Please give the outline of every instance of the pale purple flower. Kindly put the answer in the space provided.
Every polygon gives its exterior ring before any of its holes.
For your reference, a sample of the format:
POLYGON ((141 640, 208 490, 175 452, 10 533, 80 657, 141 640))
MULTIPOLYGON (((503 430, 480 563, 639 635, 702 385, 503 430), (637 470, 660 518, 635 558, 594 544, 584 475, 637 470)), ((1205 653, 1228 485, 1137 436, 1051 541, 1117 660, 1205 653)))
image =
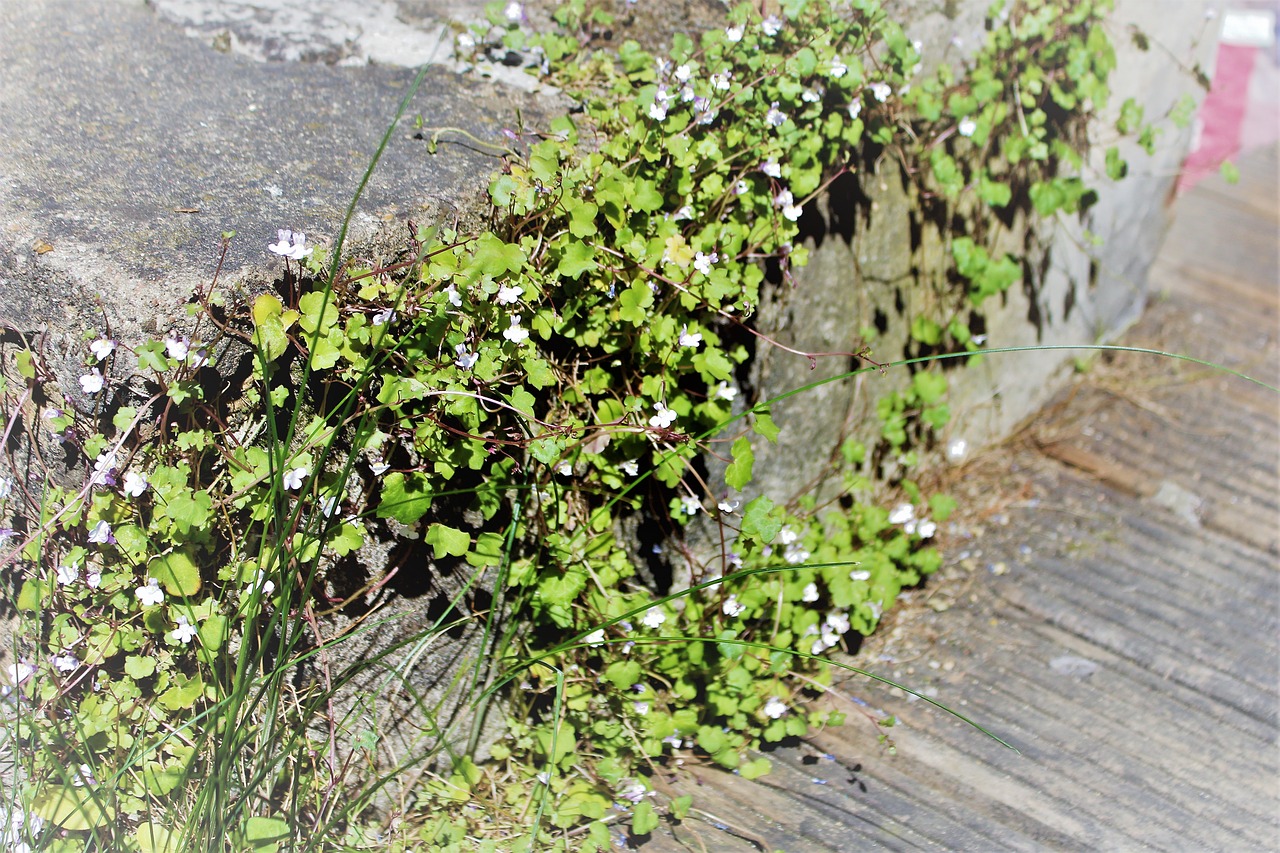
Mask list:
POLYGON ((97 368, 94 368, 87 374, 80 376, 78 380, 83 392, 90 395, 98 393, 103 389, 105 382, 103 375, 97 368))
POLYGON ((293 491, 300 489, 309 473, 308 469, 304 467, 296 467, 285 471, 282 475, 282 485, 286 490, 293 491))
POLYGON ((28 663, 22 662, 17 662, 7 666, 6 673, 9 681, 13 686, 17 686, 23 683, 35 673, 36 667, 28 663))
POLYGON ((134 471, 130 471, 125 474, 123 482, 123 490, 126 495, 130 497, 137 497, 143 494, 148 487, 149 483, 145 475, 134 471))
POLYGON ((512 342, 518 344, 526 340, 529 336, 529 332, 520 325, 522 317, 519 315, 511 317, 509 327, 503 331, 503 337, 512 342))
POLYGON ((85 582, 88 587, 92 589, 96 589, 100 586, 102 578, 101 572, 97 571, 91 571, 86 576, 85 582))
POLYGON ((750 186, 746 180, 738 180, 735 185, 734 190, 735 195, 742 195, 748 193, 750 190, 750 186))
POLYGON ((114 475, 118 462, 115 452, 107 450, 101 453, 95 461, 93 472, 90 477, 90 485, 114 485, 116 481, 114 475))
POLYGON ((719 261, 718 253, 714 251, 706 254, 700 251, 696 253, 693 265, 695 269, 705 275, 709 275, 711 266, 719 261))
POLYGON ((775 36, 781 29, 784 21, 775 15, 770 15, 764 19, 761 25, 761 29, 764 34, 769 37, 775 36))
POLYGON ((763 708, 763 713, 771 719, 777 719, 787 713, 788 707, 779 697, 771 696, 766 702, 763 708))
POLYGON ((197 636, 198 630, 196 626, 188 623, 186 615, 179 615, 176 619, 176 627, 170 634, 171 639, 182 644, 189 644, 191 640, 197 636))
POLYGON ((468 370, 473 368, 478 359, 478 353, 469 352, 465 344, 460 343, 455 346, 455 352, 458 356, 454 363, 461 369, 468 370))
POLYGON ((52 658, 52 663, 57 670, 64 673, 68 673, 77 669, 80 665, 80 660, 73 654, 69 653, 65 653, 52 658))
POLYGON ((95 786, 98 784, 92 773, 92 769, 86 764, 80 764, 76 772, 71 779, 72 785, 76 787, 95 786))
POLYGON ((768 176, 776 179, 781 177, 780 165, 773 159, 766 161, 759 167, 761 172, 768 176))
POLYGON ((727 91, 731 88, 732 73, 728 70, 710 75, 710 81, 712 88, 718 91, 727 91))
POLYGON ((819 85, 813 88, 807 88, 802 92, 801 97, 802 101, 809 103, 815 103, 820 101, 825 93, 825 88, 819 85))
POLYGON ((766 113, 765 120, 768 125, 776 128, 784 124, 787 119, 786 115, 781 112, 778 108, 778 102, 774 101, 766 113))
POLYGON ((392 307, 388 307, 374 315, 371 322, 373 326, 377 327, 394 323, 396 312, 392 307))
POLYGON ((305 246, 306 237, 304 232, 295 232, 285 229, 277 229, 278 240, 277 244, 269 244, 268 249, 273 253, 294 260, 302 260, 312 251, 305 246))
POLYGON ((682 509, 686 515, 694 516, 697 512, 703 509, 701 501, 697 497, 690 495, 686 495, 681 498, 682 509))
POLYGON ((100 362, 110 356, 117 347, 117 343, 113 340, 101 338, 92 342, 89 347, 96 360, 100 362))
POLYGON ((792 192, 788 189, 782 189, 773 199, 774 207, 781 208, 794 204, 794 198, 792 192))
POLYGON ((88 535, 88 541, 97 544, 114 544, 115 538, 111 531, 110 525, 104 520, 99 520, 88 535))
POLYGON ((668 408, 665 403, 659 402, 656 407, 656 414, 649 419, 649 425, 656 428, 665 429, 670 427, 677 417, 677 413, 672 409, 668 408))
POLYGON ((151 606, 157 606, 163 603, 165 599, 165 594, 156 578, 150 578, 146 584, 140 586, 135 589, 135 596, 144 607, 151 606))

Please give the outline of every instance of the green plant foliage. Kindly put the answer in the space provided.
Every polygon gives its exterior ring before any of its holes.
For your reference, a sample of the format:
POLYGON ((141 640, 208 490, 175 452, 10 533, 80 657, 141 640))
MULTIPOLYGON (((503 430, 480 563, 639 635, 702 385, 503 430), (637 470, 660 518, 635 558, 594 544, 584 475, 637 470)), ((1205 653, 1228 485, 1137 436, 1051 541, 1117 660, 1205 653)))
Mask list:
MULTIPOLYGON (((616 21, 607 7, 574 0, 554 11, 555 30, 536 33, 499 6, 468 39, 473 48, 526 51, 581 109, 516 142, 489 183, 491 227, 479 234, 448 227, 417 229, 404 257, 382 265, 313 251, 288 255, 285 288, 244 301, 198 293, 193 330, 131 345, 90 334, 81 386, 96 406, 80 412, 65 404, 38 347, 18 348, 11 370, 27 387, 3 389, 7 423, 56 437, 85 474, 82 488, 50 485, 22 506, 8 487, 0 501, 23 524, 12 556, 24 579, 16 601, 37 639, 20 685, 20 737, 34 749, 19 798, 42 823, 28 834, 59 849, 168 850, 220 844, 255 850, 367 847, 374 833, 368 798, 337 796, 351 767, 369 765, 379 732, 335 716, 328 650, 360 633, 325 620, 365 595, 337 591, 345 562, 419 538, 436 564, 467 575, 466 585, 431 628, 393 653, 467 622, 482 623, 488 659, 461 667, 459 700, 480 707, 505 684, 510 718, 486 765, 455 754, 408 795, 412 810, 387 848, 566 849, 569 829, 585 850, 611 846, 611 808, 627 808, 632 835, 689 814, 689 801, 654 807, 647 772, 659 762, 695 755, 753 779, 771 769, 753 750, 843 719, 808 706, 832 676, 824 658, 852 635, 872 632, 899 592, 937 569, 941 557, 926 542, 955 506, 945 495, 924 496, 904 475, 950 417, 944 376, 926 368, 879 401, 880 447, 846 443, 833 478, 846 492, 825 504, 751 493, 756 447, 779 436, 764 400, 737 401, 752 317, 765 295, 767 259, 785 283, 807 260, 799 224, 829 181, 887 151, 911 165, 922 196, 967 212, 975 228, 950 240, 955 306, 976 309, 1020 280, 1020 261, 985 244, 981 224, 1015 203, 1042 217, 1081 211, 1092 195, 1079 173, 1084 125, 1105 100, 1114 57, 1101 22, 1106 2, 1016 2, 966 68, 920 76, 921 51, 873 0, 848 5, 790 0, 773 16, 744 4, 698 40, 679 33, 664 57, 625 40, 614 53, 595 49, 594 37, 616 21), (624 531, 653 507, 668 508, 669 546, 696 516, 710 518, 719 544, 672 560, 687 579, 671 594, 646 585, 646 558, 624 531), (886 452, 897 456, 906 502, 889 511, 868 500, 867 463, 886 452), (226 390, 211 367, 239 353, 251 354, 245 387, 226 390), (722 458, 719 479, 702 475, 695 458, 722 458), (126 387, 148 389, 146 400, 115 398, 126 387), (353 752, 336 755, 339 730, 353 752)), ((962 323, 914 317, 910 333, 919 345, 976 347, 962 323)), ((1150 146, 1156 136, 1136 105, 1124 105, 1120 129, 1150 146)), ((401 675, 390 654, 362 665, 401 675)), ((1107 174, 1121 177, 1126 165, 1108 151, 1107 174)), ((446 748, 436 730, 421 762, 446 748)))

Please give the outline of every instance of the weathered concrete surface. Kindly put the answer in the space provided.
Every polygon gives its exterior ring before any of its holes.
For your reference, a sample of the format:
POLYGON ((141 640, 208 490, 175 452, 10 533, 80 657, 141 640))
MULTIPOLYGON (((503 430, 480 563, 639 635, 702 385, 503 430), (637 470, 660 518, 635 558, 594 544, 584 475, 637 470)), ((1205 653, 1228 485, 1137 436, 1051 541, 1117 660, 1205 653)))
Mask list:
MULTIPOLYGON (((1170 220, 1168 201, 1191 134, 1165 122, 1157 154, 1148 156, 1131 141, 1120 143, 1131 173, 1119 183, 1106 180, 1102 149, 1116 141, 1110 129, 1125 98, 1134 97, 1150 119, 1164 115, 1184 94, 1203 97, 1191 74, 1175 67, 1210 63, 1217 35, 1205 13, 1217 3, 1120 0, 1110 26, 1117 53, 1111 100, 1095 132, 1097 149, 1083 176, 1101 195, 1083 220, 1063 215, 1052 223, 1015 222, 1002 237, 1003 249, 1043 270, 981 307, 988 348, 1034 345, 1086 345, 1110 340, 1136 319, 1146 298, 1146 274, 1170 220), (1148 34, 1153 47, 1144 53, 1126 35, 1135 29, 1148 34), (1100 248, 1091 246, 1090 233, 1103 239, 1100 248)), ((761 312, 765 329, 786 345, 807 352, 856 352, 864 343, 859 329, 880 326, 881 334, 871 343, 878 362, 919 355, 910 342, 909 325, 918 314, 947 318, 954 309, 954 285, 938 278, 952 236, 921 216, 891 157, 878 170, 834 188, 846 197, 829 199, 815 228, 811 266, 797 272, 795 290, 782 294, 773 312, 761 312)), ((871 442, 877 435, 876 399, 909 383, 910 373, 902 369, 823 386, 777 405, 772 415, 782 429, 777 446, 758 447, 754 488, 771 495, 794 495, 821 477, 843 433, 871 442)), ((1066 381, 1071 353, 1048 351, 989 357, 981 364, 957 371, 955 362, 944 364, 951 381, 948 399, 953 416, 942 442, 962 437, 972 449, 1001 437, 1042 404, 1066 381)), ((982 43, 984 3, 903 2, 897 3, 910 36, 922 41, 926 62, 956 61, 982 43)), ((764 347, 753 373, 760 400, 865 365, 849 359, 821 359, 813 371, 805 358, 764 347)))

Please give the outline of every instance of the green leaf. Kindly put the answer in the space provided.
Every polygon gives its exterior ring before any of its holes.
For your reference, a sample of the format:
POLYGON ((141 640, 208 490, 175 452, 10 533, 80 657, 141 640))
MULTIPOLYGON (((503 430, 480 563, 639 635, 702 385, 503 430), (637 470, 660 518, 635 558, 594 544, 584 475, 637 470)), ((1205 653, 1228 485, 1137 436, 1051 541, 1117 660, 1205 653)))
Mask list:
POLYGON ((249 847, 255 851, 273 851, 278 849, 279 843, 289 840, 291 836, 291 830, 289 824, 284 820, 276 818, 260 817, 251 817, 245 822, 244 831, 244 838, 249 847))
POLYGON ((692 795, 684 795, 671 800, 669 806, 672 817, 678 820, 684 820, 688 815, 692 805, 692 795))
POLYGON ((394 472, 384 477, 381 496, 376 513, 379 518, 393 518, 404 524, 412 524, 422 518, 430 508, 432 499, 428 489, 427 477, 418 472, 394 472))
POLYGON ((766 544, 772 542, 782 528, 785 512, 766 496, 762 495, 749 502, 744 509, 743 513, 742 532, 749 536, 756 536, 766 544))
POLYGON ((1222 163, 1220 169, 1220 174, 1225 181, 1230 185, 1234 185, 1238 183, 1240 178, 1239 168, 1229 160, 1222 163))
POLYGON ((561 277, 571 279, 576 278, 585 272, 593 271, 599 267, 595 259, 595 249, 584 242, 576 241, 570 243, 565 249, 557 266, 556 272, 561 277))
POLYGON ((187 551, 177 550, 155 558, 148 565, 148 576, 156 579, 169 595, 191 599, 201 588, 200 573, 195 561, 187 551))
POLYGON ((633 834, 639 836, 649 835, 659 824, 659 819, 651 803, 647 801, 641 801, 634 806, 632 813, 631 829, 633 834))
POLYGON ((440 523, 431 524, 424 541, 433 547, 433 556, 437 560, 446 555, 457 557, 461 557, 466 554, 471 544, 470 535, 465 532, 440 523))
POLYGON ((754 456, 750 441, 745 435, 735 440, 731 450, 733 461, 726 467, 725 478, 726 483, 734 489, 741 490, 751 481, 754 461, 754 456))
POLYGON ((475 267, 480 274, 497 278, 510 271, 517 271, 523 266, 525 259, 524 253, 518 245, 508 244, 491 233, 487 232, 477 239, 474 250, 475 267))
POLYGON ((47 822, 64 830, 83 832, 103 826, 112 821, 115 815, 110 808, 99 805, 99 800, 104 798, 95 796, 94 788, 90 786, 49 786, 34 802, 33 812, 47 822))
POLYGON ((124 669, 127 675, 135 679, 140 679, 149 677, 156 671, 156 658, 148 656, 131 655, 126 657, 124 669))
POLYGON ((640 680, 642 673, 642 668, 638 662, 631 660, 618 660, 609 664, 602 676, 619 690, 627 690, 640 680))
POLYGON ((636 281, 619 294, 619 318, 634 325, 642 325, 647 317, 646 309, 652 306, 654 300, 652 291, 646 281, 636 281))
POLYGON ((738 769, 740 775, 748 780, 752 780, 768 774, 772 769, 771 761, 765 757, 761 757, 754 760, 746 762, 740 765, 738 769))
POLYGON ((753 427, 753 431, 764 438, 771 443, 775 445, 780 431, 772 419, 769 411, 757 411, 754 416, 753 427))

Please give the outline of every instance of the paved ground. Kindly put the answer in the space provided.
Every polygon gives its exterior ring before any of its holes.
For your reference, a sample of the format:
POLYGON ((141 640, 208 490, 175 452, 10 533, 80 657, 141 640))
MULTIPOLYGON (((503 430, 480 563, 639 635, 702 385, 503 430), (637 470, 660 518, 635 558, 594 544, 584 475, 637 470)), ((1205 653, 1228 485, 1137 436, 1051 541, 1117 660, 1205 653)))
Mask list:
MULTIPOLYGON (((1098 357, 1072 388, 1010 443, 961 472, 951 487, 971 510, 945 546, 952 564, 895 617, 892 629, 868 644, 856 663, 919 687, 992 729, 1021 750, 1011 752, 925 704, 854 678, 841 690, 899 718, 894 755, 877 743, 878 729, 851 712, 851 724, 771 754, 776 771, 755 784, 709 768, 677 781, 671 793, 692 793, 711 817, 657 832, 647 849, 838 851, 869 849, 1280 850, 1280 567, 1279 562, 1280 394, 1185 362, 1126 355, 1098 357)), ((1157 300, 1123 343, 1187 353, 1280 385, 1277 148, 1245 155, 1238 188, 1209 177, 1179 202, 1178 219, 1151 277, 1157 300)))

